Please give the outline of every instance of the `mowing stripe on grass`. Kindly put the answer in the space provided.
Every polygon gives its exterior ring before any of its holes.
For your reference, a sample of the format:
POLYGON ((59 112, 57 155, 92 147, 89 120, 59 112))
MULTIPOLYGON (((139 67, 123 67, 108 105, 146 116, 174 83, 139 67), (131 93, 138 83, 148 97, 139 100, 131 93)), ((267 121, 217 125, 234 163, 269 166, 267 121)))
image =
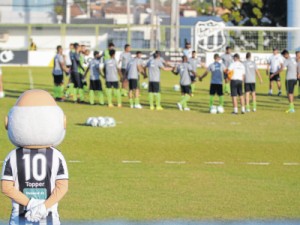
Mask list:
POLYGON ((186 161, 165 161, 166 164, 186 164, 186 161))
POLYGON ((245 164, 250 165, 254 165, 265 166, 270 165, 270 162, 248 162, 245 164))
POLYGON ((204 162, 204 164, 211 165, 222 165, 226 163, 222 162, 214 161, 216 162, 204 162))
POLYGON ((135 160, 136 161, 123 160, 122 163, 127 164, 137 164, 141 163, 141 161, 135 160))
POLYGON ((284 166, 299 166, 300 164, 300 163, 294 162, 286 162, 288 163, 283 163, 284 166))

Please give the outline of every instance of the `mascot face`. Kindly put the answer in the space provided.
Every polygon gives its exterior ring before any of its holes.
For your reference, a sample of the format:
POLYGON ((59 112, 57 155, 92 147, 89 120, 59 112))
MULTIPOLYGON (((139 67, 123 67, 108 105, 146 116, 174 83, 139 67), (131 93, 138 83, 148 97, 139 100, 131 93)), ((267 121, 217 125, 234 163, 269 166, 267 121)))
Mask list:
POLYGON ((59 144, 63 141, 65 135, 66 121, 63 111, 56 103, 52 97, 48 92, 41 90, 31 90, 23 93, 17 101, 10 111, 6 120, 6 127, 8 131, 9 140, 16 146, 32 149, 36 149, 60 145, 59 144))

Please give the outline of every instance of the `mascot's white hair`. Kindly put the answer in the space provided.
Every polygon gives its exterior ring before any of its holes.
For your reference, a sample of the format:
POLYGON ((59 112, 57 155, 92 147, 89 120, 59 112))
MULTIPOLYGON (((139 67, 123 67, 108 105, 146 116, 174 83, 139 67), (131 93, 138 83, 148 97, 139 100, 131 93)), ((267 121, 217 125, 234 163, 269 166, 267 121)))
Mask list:
POLYGON ((12 107, 8 115, 7 124, 8 135, 11 142, 18 147, 28 147, 32 148, 57 146, 63 141, 65 134, 66 123, 64 114, 61 108, 56 103, 48 92, 40 90, 30 90, 21 95, 15 106, 12 107))

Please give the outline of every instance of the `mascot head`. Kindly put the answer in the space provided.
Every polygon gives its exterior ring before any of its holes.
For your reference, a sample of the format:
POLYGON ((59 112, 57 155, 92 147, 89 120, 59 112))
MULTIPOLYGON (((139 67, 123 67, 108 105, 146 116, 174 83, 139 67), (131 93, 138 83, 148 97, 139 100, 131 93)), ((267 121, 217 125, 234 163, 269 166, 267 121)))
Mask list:
POLYGON ((46 148, 47 147, 56 146, 60 144, 64 138, 66 126, 66 118, 61 108, 56 103, 53 98, 48 92, 41 90, 30 90, 23 93, 12 108, 6 118, 6 127, 10 141, 16 146, 32 149, 46 148))

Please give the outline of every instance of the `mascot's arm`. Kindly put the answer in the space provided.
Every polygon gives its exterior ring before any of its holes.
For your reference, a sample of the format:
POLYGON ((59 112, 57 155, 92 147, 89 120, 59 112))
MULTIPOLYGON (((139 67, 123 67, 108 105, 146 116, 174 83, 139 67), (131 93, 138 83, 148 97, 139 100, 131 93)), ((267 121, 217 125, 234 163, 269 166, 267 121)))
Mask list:
POLYGON ((29 198, 21 192, 14 187, 14 183, 15 182, 11 181, 2 180, 1 183, 2 189, 2 193, 10 198, 19 204, 24 205, 22 206, 27 206, 28 202, 29 202, 29 198))
POLYGON ((50 208, 61 200, 67 192, 68 190, 68 180, 56 180, 55 187, 52 193, 49 198, 45 201, 45 205, 48 210, 50 208))

